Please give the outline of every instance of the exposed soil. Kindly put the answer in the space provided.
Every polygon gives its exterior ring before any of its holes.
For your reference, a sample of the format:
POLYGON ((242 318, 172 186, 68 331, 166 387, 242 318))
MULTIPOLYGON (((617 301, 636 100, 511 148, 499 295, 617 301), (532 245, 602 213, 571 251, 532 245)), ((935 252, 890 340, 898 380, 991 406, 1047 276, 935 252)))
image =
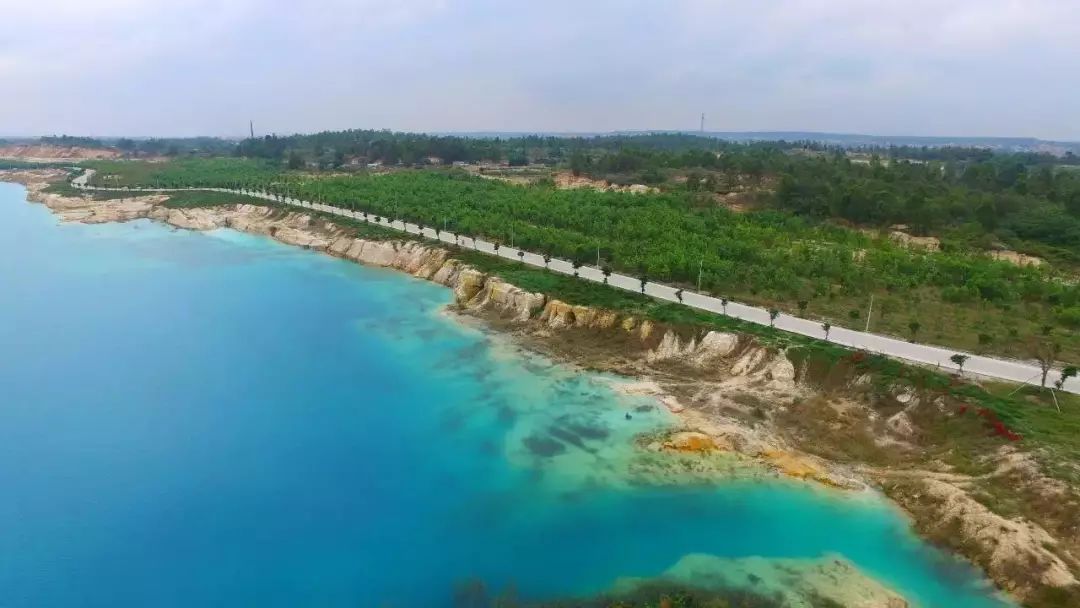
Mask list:
POLYGON ((76 162, 84 160, 114 159, 122 156, 121 152, 111 149, 103 149, 60 146, 41 144, 12 144, 0 146, 0 158, 20 160, 31 162, 76 162))

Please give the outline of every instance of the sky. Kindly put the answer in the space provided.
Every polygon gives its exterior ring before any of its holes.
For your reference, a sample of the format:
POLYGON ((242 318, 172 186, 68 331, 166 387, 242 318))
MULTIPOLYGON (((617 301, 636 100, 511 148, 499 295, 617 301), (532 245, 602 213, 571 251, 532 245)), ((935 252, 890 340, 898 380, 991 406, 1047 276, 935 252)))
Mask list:
POLYGON ((1021 136, 1080 141, 1080 11, 1076 0, 547 0, 535 1, 459 0, 0 0, 0 135, 244 136, 252 119, 258 134, 361 128, 435 132, 474 131, 602 132, 615 130, 696 129, 704 111, 708 131, 801 130, 888 135, 1021 136))

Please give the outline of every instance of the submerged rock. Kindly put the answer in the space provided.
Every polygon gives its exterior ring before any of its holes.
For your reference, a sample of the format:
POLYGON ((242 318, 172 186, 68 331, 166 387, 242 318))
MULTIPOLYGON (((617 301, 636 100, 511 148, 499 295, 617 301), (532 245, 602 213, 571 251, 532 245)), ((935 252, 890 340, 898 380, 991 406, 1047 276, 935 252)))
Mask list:
POLYGON ((763 596, 780 598, 785 606, 792 608, 812 608, 820 605, 825 600, 846 608, 906 608, 910 605, 901 595, 862 572, 855 565, 838 555, 827 555, 817 559, 770 559, 762 557, 724 558, 706 554, 689 554, 680 559, 677 563, 654 579, 630 578, 618 579, 613 588, 614 594, 624 594, 651 582, 677 583, 700 589, 716 591, 729 590, 754 592, 763 596))

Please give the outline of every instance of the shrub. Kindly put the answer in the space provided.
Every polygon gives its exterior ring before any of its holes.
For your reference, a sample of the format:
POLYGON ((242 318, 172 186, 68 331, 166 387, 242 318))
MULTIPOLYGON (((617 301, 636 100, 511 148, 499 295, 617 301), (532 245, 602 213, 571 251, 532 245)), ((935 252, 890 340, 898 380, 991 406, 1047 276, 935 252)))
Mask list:
POLYGON ((1072 306, 1061 310, 1057 315, 1059 322, 1068 327, 1073 328, 1080 328, 1080 306, 1072 306))

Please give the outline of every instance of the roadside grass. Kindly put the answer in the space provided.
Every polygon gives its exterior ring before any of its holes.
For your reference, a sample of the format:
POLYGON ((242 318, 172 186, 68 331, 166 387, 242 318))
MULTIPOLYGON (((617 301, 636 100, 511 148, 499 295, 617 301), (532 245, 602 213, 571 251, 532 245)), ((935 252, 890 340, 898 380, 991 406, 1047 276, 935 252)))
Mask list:
POLYGON ((270 206, 270 202, 263 199, 237 194, 208 191, 185 191, 170 194, 169 198, 165 201, 164 206, 171 208, 185 208, 208 207, 232 204, 250 204, 266 206, 270 206))
MULTIPOLYGON (((303 209, 303 213, 323 219, 340 227, 347 228, 353 232, 354 236, 375 240, 415 241, 422 242, 428 240, 412 233, 407 233, 371 222, 367 222, 339 216, 317 210, 303 209)), ((289 206, 289 211, 301 211, 296 208, 289 206)))
POLYGON ((68 197, 78 197, 89 198, 95 200, 116 200, 135 197, 141 193, 88 190, 82 190, 74 188, 67 180, 60 180, 52 183, 43 190, 43 192, 68 197))
MULTIPOLYGON (((833 325, 862 329, 866 322, 872 294, 874 299, 870 325, 870 331, 904 340, 915 340, 973 353, 1024 359, 1032 358, 1032 336, 1040 336, 1043 326, 1056 324, 1043 307, 1024 302, 1001 306, 980 302, 955 303, 942 301, 939 290, 912 287, 907 294, 891 293, 884 290, 866 293, 859 298, 838 294, 809 298, 805 312, 800 312, 796 302, 763 292, 753 293, 737 290, 726 295, 733 300, 765 308, 778 308, 786 313, 812 319, 829 320, 833 325), (911 329, 912 322, 918 325, 914 334, 911 329)), ((1059 360, 1069 362, 1080 361, 1080 332, 1056 325, 1054 334, 1061 349, 1059 360)))
POLYGON ((1049 451, 1048 458, 1043 459, 1048 463, 1060 463, 1059 470, 1054 473, 1056 477, 1069 479, 1080 484, 1080 395, 1028 385, 1017 390, 1016 385, 1002 382, 986 382, 985 389, 995 401, 994 411, 1013 428, 1049 451))

